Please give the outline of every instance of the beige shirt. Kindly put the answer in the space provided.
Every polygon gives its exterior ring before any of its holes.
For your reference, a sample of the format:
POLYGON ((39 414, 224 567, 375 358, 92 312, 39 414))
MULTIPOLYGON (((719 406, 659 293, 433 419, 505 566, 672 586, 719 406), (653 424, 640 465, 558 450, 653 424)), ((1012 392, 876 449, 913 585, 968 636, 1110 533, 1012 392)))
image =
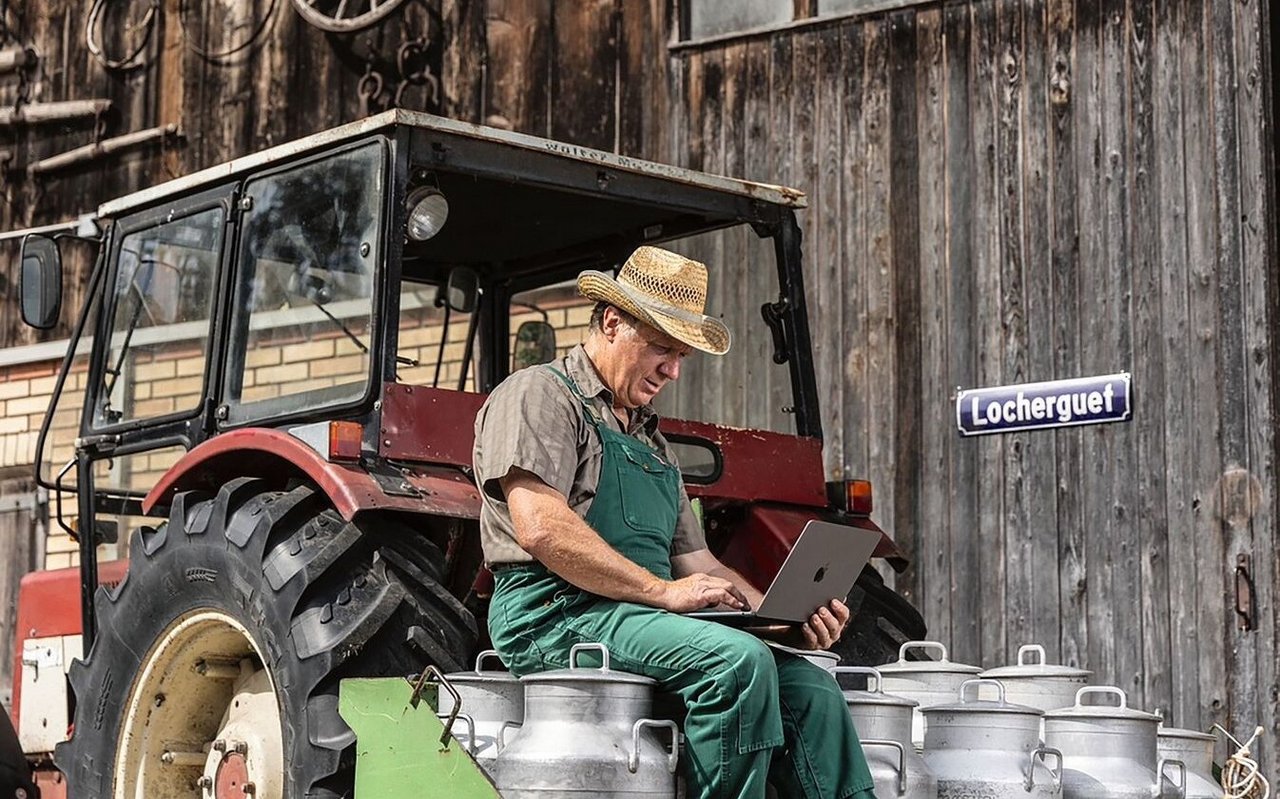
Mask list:
MULTIPOLYGON (((488 565, 534 561, 533 557, 516 543, 510 512, 499 483, 514 467, 530 472, 564 496, 572 510, 584 519, 594 498, 603 460, 603 448, 579 398, 546 366, 535 366, 515 372, 494 389, 477 416, 473 458, 475 477, 482 496, 480 527, 482 548, 488 565)), ((612 411, 613 395, 600 379, 581 344, 560 361, 550 364, 572 379, 608 424, 651 445, 668 463, 677 463, 665 439, 658 430, 658 416, 650 405, 634 410, 627 430, 612 411)), ((681 484, 680 510, 671 551, 672 555, 685 554, 706 548, 705 537, 681 484)))

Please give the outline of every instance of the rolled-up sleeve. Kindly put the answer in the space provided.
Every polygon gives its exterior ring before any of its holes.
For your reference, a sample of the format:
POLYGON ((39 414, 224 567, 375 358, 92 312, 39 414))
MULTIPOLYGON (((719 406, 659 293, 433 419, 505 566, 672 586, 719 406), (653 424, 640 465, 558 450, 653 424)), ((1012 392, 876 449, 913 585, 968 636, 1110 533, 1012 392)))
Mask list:
POLYGON ((568 499, 578 466, 579 419, 567 390, 548 369, 533 368, 517 372, 494 390, 477 416, 474 461, 477 482, 489 497, 500 502, 506 501, 499 482, 515 468, 530 472, 568 499))
POLYGON ((708 549, 703 528, 692 508, 690 500, 682 483, 680 490, 680 506, 679 515, 670 551, 673 556, 708 549))

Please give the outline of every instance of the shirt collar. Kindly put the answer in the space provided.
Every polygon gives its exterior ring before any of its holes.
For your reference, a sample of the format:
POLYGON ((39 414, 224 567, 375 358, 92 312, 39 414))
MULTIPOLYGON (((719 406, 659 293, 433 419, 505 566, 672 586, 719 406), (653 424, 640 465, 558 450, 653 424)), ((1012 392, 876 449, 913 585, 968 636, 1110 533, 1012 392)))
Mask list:
MULTIPOLYGON (((604 384, 582 345, 578 344, 566 355, 564 360, 566 373, 576 384, 585 397, 603 400, 606 409, 612 408, 614 396, 611 390, 604 384)), ((641 426, 651 436, 657 429, 659 422, 659 416, 650 404, 636 409, 630 426, 633 431, 641 426)))

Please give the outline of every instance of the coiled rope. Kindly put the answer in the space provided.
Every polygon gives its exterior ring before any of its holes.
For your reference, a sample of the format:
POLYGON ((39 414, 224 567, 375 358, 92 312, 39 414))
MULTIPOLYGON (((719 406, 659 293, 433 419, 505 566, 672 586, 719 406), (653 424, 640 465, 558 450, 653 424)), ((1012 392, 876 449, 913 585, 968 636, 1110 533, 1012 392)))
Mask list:
POLYGON ((1260 725, 1243 745, 1223 728, 1215 723, 1214 727, 1220 730, 1239 750, 1228 758, 1221 771, 1220 782, 1225 794, 1224 799, 1268 799, 1270 792, 1268 780, 1261 774, 1257 761, 1252 758, 1251 747, 1264 730, 1260 725))

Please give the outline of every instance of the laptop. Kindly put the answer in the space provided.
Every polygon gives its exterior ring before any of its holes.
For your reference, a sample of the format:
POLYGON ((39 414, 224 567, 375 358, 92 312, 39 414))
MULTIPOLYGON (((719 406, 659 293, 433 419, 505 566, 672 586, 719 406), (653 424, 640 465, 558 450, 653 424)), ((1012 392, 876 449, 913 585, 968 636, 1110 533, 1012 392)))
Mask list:
POLYGON ((803 622, 833 598, 845 600, 881 537, 881 532, 812 519, 807 523, 765 594, 758 607, 751 610, 729 610, 711 609, 688 612, 687 616, 738 626, 803 622))

